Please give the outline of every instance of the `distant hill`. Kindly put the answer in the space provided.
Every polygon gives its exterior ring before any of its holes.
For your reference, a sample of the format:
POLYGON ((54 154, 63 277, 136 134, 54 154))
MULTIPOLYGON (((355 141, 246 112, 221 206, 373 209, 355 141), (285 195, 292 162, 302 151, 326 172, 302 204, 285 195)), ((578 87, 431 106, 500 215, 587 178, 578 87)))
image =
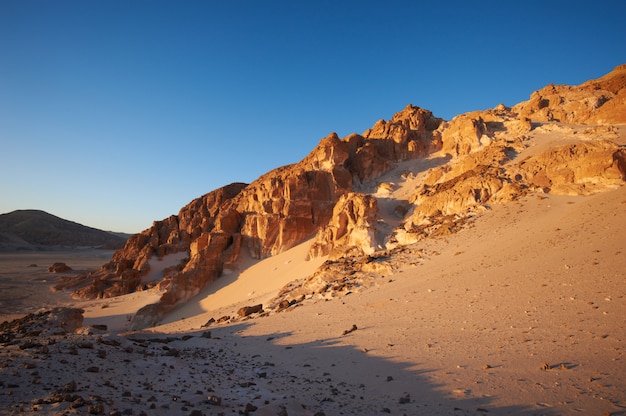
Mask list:
POLYGON ((0 215, 0 250, 4 251, 41 249, 57 247, 98 247, 115 249, 122 248, 128 236, 120 233, 113 233, 86 226, 60 218, 40 210, 17 210, 9 213, 0 215))

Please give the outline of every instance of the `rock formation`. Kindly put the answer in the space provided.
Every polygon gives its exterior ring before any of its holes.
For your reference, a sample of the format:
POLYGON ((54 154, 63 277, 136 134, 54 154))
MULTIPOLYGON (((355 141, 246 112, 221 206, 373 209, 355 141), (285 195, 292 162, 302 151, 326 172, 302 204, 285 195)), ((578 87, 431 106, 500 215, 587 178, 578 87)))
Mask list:
POLYGON ((66 264, 62 262, 56 262, 47 268, 48 272, 55 273, 63 273, 68 272, 72 270, 72 268, 66 264))
POLYGON ((519 177, 532 186, 541 188, 546 192, 557 194, 585 195, 609 187, 622 185, 624 178, 624 159, 626 155, 626 150, 610 141, 600 140, 602 141, 586 142, 566 145, 550 149, 536 156, 520 162, 519 167, 519 177))
POLYGON ((349 193, 342 196, 335 206, 330 220, 326 226, 320 228, 311 247, 309 257, 329 256, 329 259, 335 259, 345 256, 348 251, 353 254, 361 253, 372 254, 378 247, 376 235, 376 227, 378 215, 377 200, 371 195, 359 193, 349 193))
MULTIPOLYGON (((454 232, 471 216, 493 204, 512 200, 528 192, 587 193, 622 184, 626 176, 626 151, 610 139, 616 134, 613 126, 595 126, 599 123, 625 123, 626 65, 603 77, 576 87, 550 85, 532 94, 529 100, 512 107, 499 105, 492 109, 459 115, 447 123, 429 111, 410 105, 387 121, 381 119, 361 135, 352 134, 340 139, 334 132, 327 136, 300 162, 272 170, 250 184, 232 184, 209 193, 191 202, 176 215, 154 223, 152 227, 130 238, 123 249, 116 252, 111 261, 90 276, 91 284, 74 292, 75 297, 88 298, 115 296, 156 285, 163 291, 160 302, 143 308, 134 318, 132 327, 136 329, 155 324, 178 304, 194 296, 226 270, 236 269, 242 250, 259 259, 277 254, 313 237, 309 257, 327 256, 333 261, 346 262, 349 257, 373 256, 383 248, 392 249, 428 236, 454 232), (394 184, 380 180, 400 163, 425 159, 438 154, 439 165, 403 177, 415 179, 413 192, 392 204, 394 184), (547 149, 522 160, 517 156, 535 143, 528 137, 553 131, 567 134, 563 123, 589 123, 589 128, 556 149, 547 149), (175 252, 187 252, 186 258, 159 282, 144 282, 153 256, 162 257, 175 252), (388 200, 382 201, 382 189, 388 200)), ((323 272, 313 279, 321 284, 329 280, 323 272)), ((379 262, 366 262, 363 271, 379 266, 379 262)))
POLYGON ((531 118, 536 121, 546 122, 551 121, 574 123, 597 124, 626 123, 626 113, 624 109, 626 105, 626 64, 618 66, 610 73, 598 79, 588 81, 578 86, 555 85, 551 84, 533 93, 528 101, 516 105, 513 110, 523 117, 531 118))
POLYGON ((104 298, 116 296, 141 289, 143 284, 142 277, 148 274, 150 267, 148 262, 152 256, 162 257, 169 254, 188 250, 192 241, 204 233, 212 231, 215 227, 221 205, 227 200, 233 198, 247 185, 242 183, 235 183, 218 189, 194 200, 180 210, 178 216, 171 216, 163 220, 154 222, 152 227, 130 237, 123 248, 115 252, 110 262, 104 265, 97 271, 90 274, 91 284, 87 286, 74 291, 73 296, 77 298, 104 298))

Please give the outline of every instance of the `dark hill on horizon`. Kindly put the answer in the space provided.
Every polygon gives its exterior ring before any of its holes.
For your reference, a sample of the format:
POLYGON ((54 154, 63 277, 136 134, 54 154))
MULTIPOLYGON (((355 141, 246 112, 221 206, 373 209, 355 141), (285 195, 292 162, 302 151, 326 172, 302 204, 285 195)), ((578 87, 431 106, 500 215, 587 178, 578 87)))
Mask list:
POLYGON ((82 225, 78 223, 63 219, 43 211, 42 210, 18 210, 4 214, 0 214, 0 251, 29 250, 63 247, 100 247, 110 249, 122 248, 127 238, 122 233, 113 233, 82 225))

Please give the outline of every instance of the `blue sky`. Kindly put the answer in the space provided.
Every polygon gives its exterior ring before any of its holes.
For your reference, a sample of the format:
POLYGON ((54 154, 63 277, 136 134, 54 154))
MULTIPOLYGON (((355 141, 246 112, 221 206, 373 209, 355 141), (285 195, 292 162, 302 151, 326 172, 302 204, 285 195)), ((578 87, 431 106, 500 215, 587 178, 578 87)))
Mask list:
POLYGON ((40 209, 70 220, 105 230, 137 232, 170 215, 196 197, 233 181, 250 182, 272 168, 299 161, 328 133, 361 133, 382 118, 387 119, 410 103, 430 110, 447 120, 460 113, 528 100, 530 93, 550 83, 577 84, 601 76, 626 61, 626 1, 496 1, 381 2, 319 1, 164 1, 154 0, 94 1, 1 0, 0 7, 0 214, 19 209, 40 209))

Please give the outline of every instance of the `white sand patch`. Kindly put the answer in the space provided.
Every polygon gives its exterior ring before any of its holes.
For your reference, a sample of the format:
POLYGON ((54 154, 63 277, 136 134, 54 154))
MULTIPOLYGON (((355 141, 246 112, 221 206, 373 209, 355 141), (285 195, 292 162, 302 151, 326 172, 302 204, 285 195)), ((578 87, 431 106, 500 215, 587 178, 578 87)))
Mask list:
MULTIPOLYGON (((281 288, 289 282, 310 276, 325 261, 326 257, 317 258, 309 261, 305 260, 311 244, 310 240, 275 256, 259 261, 255 261, 251 259, 243 259, 242 263, 249 266, 239 273, 226 274, 210 285, 198 296, 172 313, 163 320, 163 324, 175 322, 184 319, 188 321, 183 326, 184 327, 201 321, 190 321, 189 318, 203 314, 225 309, 229 310, 219 313, 235 313, 242 303, 257 304, 266 302, 273 298, 281 288)), ((207 319, 205 315, 201 320, 205 323, 207 319)))
POLYGON ((160 280, 163 278, 163 271, 167 268, 175 266, 180 263, 181 260, 188 256, 187 251, 166 255, 161 258, 156 257, 152 257, 148 262, 150 267, 150 271, 147 275, 143 277, 142 281, 145 283, 160 280))
POLYGON ((160 298, 163 292, 156 289, 151 289, 144 291, 136 292, 118 297, 73 303, 73 306, 79 307, 85 309, 84 318, 84 325, 107 325, 107 331, 114 333, 124 331, 128 329, 133 315, 141 308, 149 304, 156 303, 160 298))

